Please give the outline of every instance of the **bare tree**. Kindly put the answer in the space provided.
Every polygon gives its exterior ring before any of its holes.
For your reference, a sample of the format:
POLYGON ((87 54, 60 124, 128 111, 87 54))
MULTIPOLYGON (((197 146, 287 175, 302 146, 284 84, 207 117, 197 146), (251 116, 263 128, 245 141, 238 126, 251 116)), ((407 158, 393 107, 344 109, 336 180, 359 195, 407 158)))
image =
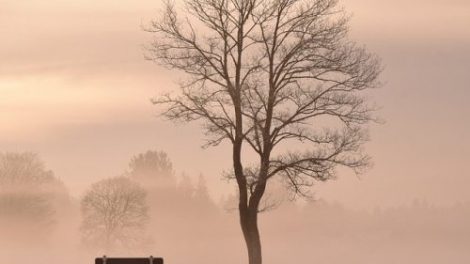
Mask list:
POLYGON ((8 189, 19 186, 35 186, 39 187, 56 182, 57 182, 52 171, 46 169, 44 164, 36 154, 27 152, 23 153, 15 153, 0 153, 0 187, 3 189, 8 189))
POLYGON ((250 264, 262 264, 261 244, 257 221, 260 204, 268 182, 275 177, 281 177, 296 194, 305 196, 314 181, 323 181, 334 178, 336 166, 349 167, 359 174, 369 163, 369 157, 362 152, 362 145, 367 140, 366 124, 375 120, 373 113, 375 109, 368 104, 363 91, 379 85, 377 79, 381 69, 379 58, 347 39, 348 19, 343 10, 337 7, 337 0, 185 0, 181 7, 186 14, 182 17, 175 4, 167 2, 160 18, 152 22, 145 30, 154 34, 155 39, 148 47, 146 57, 161 65, 184 72, 188 77, 181 85, 181 93, 164 95, 154 100, 154 104, 165 105, 164 116, 171 120, 190 121, 201 121, 208 139, 206 146, 215 146, 227 140, 232 144, 233 175, 238 187, 240 225, 246 242, 250 264), (250 163, 243 162, 243 157, 255 153, 258 161, 250 163))
POLYGON ((145 237, 143 232, 147 218, 146 191, 136 183, 125 177, 116 177, 114 178, 106 179, 93 184, 87 192, 81 202, 82 220, 81 230, 83 234, 83 241, 86 245, 93 246, 98 246, 108 250, 115 249, 119 247, 132 248, 139 246, 144 242, 145 237))

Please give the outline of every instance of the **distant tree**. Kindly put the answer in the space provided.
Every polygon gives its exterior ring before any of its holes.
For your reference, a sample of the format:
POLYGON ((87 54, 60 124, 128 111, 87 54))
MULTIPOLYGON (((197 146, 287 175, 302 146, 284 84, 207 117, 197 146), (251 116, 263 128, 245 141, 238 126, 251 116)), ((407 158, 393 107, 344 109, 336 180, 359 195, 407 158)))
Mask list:
POLYGON ((92 185, 83 198, 81 202, 82 221, 81 228, 84 244, 94 247, 97 246, 109 250, 120 248, 136 248, 143 245, 146 241, 144 230, 148 218, 146 200, 146 192, 140 185, 128 178, 124 177, 113 178, 102 180, 92 185))
POLYGON ((369 165, 369 157, 363 153, 361 147, 367 139, 366 124, 375 119, 372 114, 375 109, 369 105, 363 91, 378 86, 377 79, 381 69, 378 58, 348 39, 348 19, 335 0, 184 0, 182 5, 188 16, 182 16, 173 1, 167 1, 160 19, 153 22, 146 30, 155 34, 155 40, 149 45, 147 57, 160 65, 185 73, 188 79, 181 83, 181 94, 168 94, 157 98, 154 103, 165 107, 164 116, 171 120, 188 121, 201 121, 208 139, 207 146, 215 146, 226 140, 232 145, 233 177, 238 188, 238 207, 241 227, 247 247, 249 264, 262 264, 261 243, 258 225, 258 216, 260 205, 268 183, 275 177, 282 177, 289 188, 298 195, 308 195, 309 187, 316 181, 324 181, 334 178, 338 166, 350 168, 359 173, 369 165), (255 160, 247 159, 251 155, 257 155, 255 160))
POLYGON ((179 193, 185 200, 189 200, 192 199, 195 190, 194 185, 190 177, 186 173, 182 173, 178 182, 177 187, 177 193, 179 193))
POLYGON ((164 186, 168 187, 169 186, 174 187, 175 183, 173 167, 172 163, 168 156, 166 152, 160 151, 156 151, 150 150, 144 153, 141 153, 133 157, 132 158, 129 164, 129 168, 128 175, 132 178, 137 180, 141 182, 145 182, 145 187, 149 184, 155 184, 161 187, 164 186))
POLYGON ((68 198, 66 190, 62 182, 55 178, 53 172, 45 168, 44 162, 40 160, 37 154, 25 152, 26 153, 0 153, 0 221, 9 221, 11 225, 18 227, 18 230, 36 237, 40 234, 46 234, 57 220, 57 216, 58 206, 62 199, 68 198))
POLYGON ((38 187, 57 182, 52 171, 46 169, 44 163, 39 158, 37 154, 27 152, 23 153, 0 153, 0 188, 3 190, 12 188, 20 188, 34 186, 38 187))
POLYGON ((192 199, 194 204, 197 209, 197 213, 202 217, 211 217, 219 211, 215 203, 209 193, 209 192, 205 178, 202 174, 198 176, 198 181, 194 189, 194 193, 192 199))
POLYGON ((209 194, 206 181, 203 175, 199 175, 197 184, 194 191, 194 199, 203 202, 207 202, 212 201, 209 195, 209 194))

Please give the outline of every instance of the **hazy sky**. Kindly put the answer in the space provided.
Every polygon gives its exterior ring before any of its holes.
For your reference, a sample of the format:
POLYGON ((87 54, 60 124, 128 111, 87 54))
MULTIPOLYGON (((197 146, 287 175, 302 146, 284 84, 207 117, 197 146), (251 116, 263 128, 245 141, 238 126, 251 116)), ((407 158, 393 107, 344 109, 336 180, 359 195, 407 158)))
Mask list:
MULTIPOLYGON (((168 152, 178 171, 205 175, 211 192, 216 198, 231 188, 220 179, 220 172, 230 166, 230 153, 226 147, 204 150, 200 148, 204 138, 196 125, 176 126, 155 117, 157 111, 148 100, 163 91, 174 89, 178 74, 164 71, 157 66, 143 59, 142 45, 148 41, 150 36, 141 30, 141 25, 157 14, 160 1, 24 0, 0 0, 0 151, 36 151, 68 186, 74 195, 80 195, 91 182, 123 172, 131 156, 148 149, 159 149, 168 152)), ((370 208, 379 205, 398 205, 410 202, 414 199, 424 199, 431 203, 446 204, 470 200, 470 174, 467 166, 470 161, 470 71, 470 2, 466 0, 407 1, 403 0, 348 0, 342 2, 348 11, 354 14, 351 23, 352 38, 380 55, 386 68, 382 76, 386 85, 373 93, 374 100, 383 107, 380 114, 388 122, 384 125, 373 126, 371 132, 372 141, 366 147, 374 159, 375 167, 359 179, 347 171, 337 180, 315 186, 316 197, 341 202, 351 207, 370 208)))

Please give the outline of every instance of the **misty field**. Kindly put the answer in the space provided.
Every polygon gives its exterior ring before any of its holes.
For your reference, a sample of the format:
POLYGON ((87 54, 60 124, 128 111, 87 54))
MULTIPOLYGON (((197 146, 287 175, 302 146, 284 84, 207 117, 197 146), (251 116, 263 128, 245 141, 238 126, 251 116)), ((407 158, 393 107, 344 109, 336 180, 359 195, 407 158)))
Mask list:
MULTIPOLYGON (((0 263, 20 264, 30 262, 49 264, 69 263, 73 264, 93 263, 94 258, 104 255, 113 256, 162 256, 167 263, 183 264, 188 263, 241 263, 245 257, 245 251, 236 216, 236 195, 230 195, 219 201, 214 201, 208 193, 204 177, 176 176, 169 160, 163 152, 147 152, 133 158, 125 175, 115 181, 104 180, 89 189, 98 188, 100 194, 105 195, 113 185, 119 187, 119 196, 111 196, 110 204, 118 206, 120 200, 116 197, 127 197, 128 193, 122 192, 123 187, 120 182, 139 184, 145 196, 146 218, 141 224, 139 232, 131 233, 135 225, 129 225, 107 237, 102 231, 103 222, 89 222, 88 201, 85 194, 80 200, 67 194, 66 189, 51 173, 38 173, 36 177, 16 179, 1 173, 3 186, 21 184, 22 188, 3 188, 0 192, 0 263), (92 240, 87 232, 93 223, 94 227, 92 240), (99 189, 104 184, 108 189, 99 189), (27 184, 34 180, 34 185, 27 184), (123 235, 128 235, 121 241, 123 235)), ((425 263, 429 264, 448 263, 468 263, 470 259, 468 248, 470 244, 470 204, 458 204, 448 207, 437 207, 419 200, 405 206, 390 208, 378 208, 372 211, 361 211, 348 209, 339 204, 317 200, 298 203, 290 202, 288 193, 276 185, 267 192, 277 194, 276 208, 261 214, 261 222, 266 263, 280 264, 289 263, 371 263, 425 263)), ((14 155, 9 160, 22 157, 28 166, 21 168, 25 171, 47 172, 35 155, 28 154, 14 155)), ((3 173, 7 166, 3 161, 3 173)))

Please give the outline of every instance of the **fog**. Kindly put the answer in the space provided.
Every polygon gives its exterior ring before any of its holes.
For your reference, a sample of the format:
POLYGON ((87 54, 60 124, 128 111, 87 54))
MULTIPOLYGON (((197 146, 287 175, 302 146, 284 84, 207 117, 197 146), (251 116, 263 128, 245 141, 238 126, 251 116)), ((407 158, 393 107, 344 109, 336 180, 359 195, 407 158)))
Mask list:
MULTIPOLYGON (((201 149, 205 137, 197 124, 172 124, 157 118, 157 109, 148 101, 159 93, 176 89, 180 75, 144 60, 142 47, 151 38, 140 27, 158 15, 159 1, 103 1, 79 0, 28 1, 4 0, 0 2, 0 169, 0 263, 92 263, 96 256, 162 256, 167 263, 246 263, 246 251, 234 204, 235 196, 234 182, 228 181, 221 175, 231 167, 230 147, 223 144, 217 148, 201 149), (85 216, 94 215, 92 209, 83 209, 83 200, 96 183, 123 176, 144 189, 145 202, 139 224, 118 235, 126 236, 139 245, 107 244, 85 243, 85 216), (172 164, 171 169, 152 174, 159 179, 145 179, 132 173, 132 158, 149 150, 166 151, 172 164), (7 166, 16 155, 30 161, 30 172, 7 166), (28 175, 31 171, 39 171, 38 177, 18 179, 14 176, 28 175)), ((265 263, 470 263, 470 203, 468 163, 470 155, 469 89, 470 49, 470 3, 464 0, 434 1, 346 0, 340 2, 351 15, 351 37, 382 58, 385 69, 382 75, 384 86, 371 94, 372 100, 382 107, 379 113, 386 123, 370 127, 371 141, 365 147, 375 163, 370 170, 359 177, 348 171, 341 171, 337 180, 316 184, 312 187, 313 199, 290 201, 291 195, 275 182, 268 196, 276 206, 259 217, 265 263)), ((100 234, 101 230, 92 229, 89 233, 100 234)))
MULTIPOLYGON (((129 162, 128 169, 115 179, 130 179, 125 188, 133 183, 138 184, 145 195, 146 218, 142 223, 142 232, 128 233, 124 244, 105 245, 99 242, 107 238, 100 234, 94 242, 84 240, 84 223, 89 215, 83 204, 90 191, 79 198, 71 198, 64 187, 56 178, 26 177, 15 181, 19 166, 24 175, 33 175, 32 171, 51 173, 45 167, 35 166, 41 163, 39 156, 26 153, 18 154, 2 154, 1 178, 2 188, 0 194, 0 250, 0 262, 5 263, 92 263, 94 258, 104 255, 111 256, 159 256, 165 258, 166 263, 242 263, 245 258, 245 249, 238 221, 235 191, 216 202, 209 195, 204 176, 182 174, 174 170, 170 159, 162 152, 149 151, 133 157, 129 162), (127 243, 136 237, 137 244, 127 243), (19 162, 18 157, 31 162, 19 162)), ((313 199, 294 202, 280 182, 273 182, 268 190, 265 201, 273 206, 260 216, 260 226, 266 263, 313 263, 467 263, 470 259, 468 248, 470 241, 470 203, 460 203, 445 207, 439 207, 421 200, 415 200, 403 206, 377 208, 371 211, 349 209, 340 204, 319 199, 313 199)), ((99 187, 97 194, 106 196, 109 192, 99 187)), ((97 227, 92 233, 99 234, 99 222, 93 222, 97 227)), ((111 186, 111 181, 101 180, 107 186, 111 186)), ((99 185, 93 184, 88 190, 92 190, 99 185)), ((111 199, 111 203, 117 204, 116 200, 111 199)))

